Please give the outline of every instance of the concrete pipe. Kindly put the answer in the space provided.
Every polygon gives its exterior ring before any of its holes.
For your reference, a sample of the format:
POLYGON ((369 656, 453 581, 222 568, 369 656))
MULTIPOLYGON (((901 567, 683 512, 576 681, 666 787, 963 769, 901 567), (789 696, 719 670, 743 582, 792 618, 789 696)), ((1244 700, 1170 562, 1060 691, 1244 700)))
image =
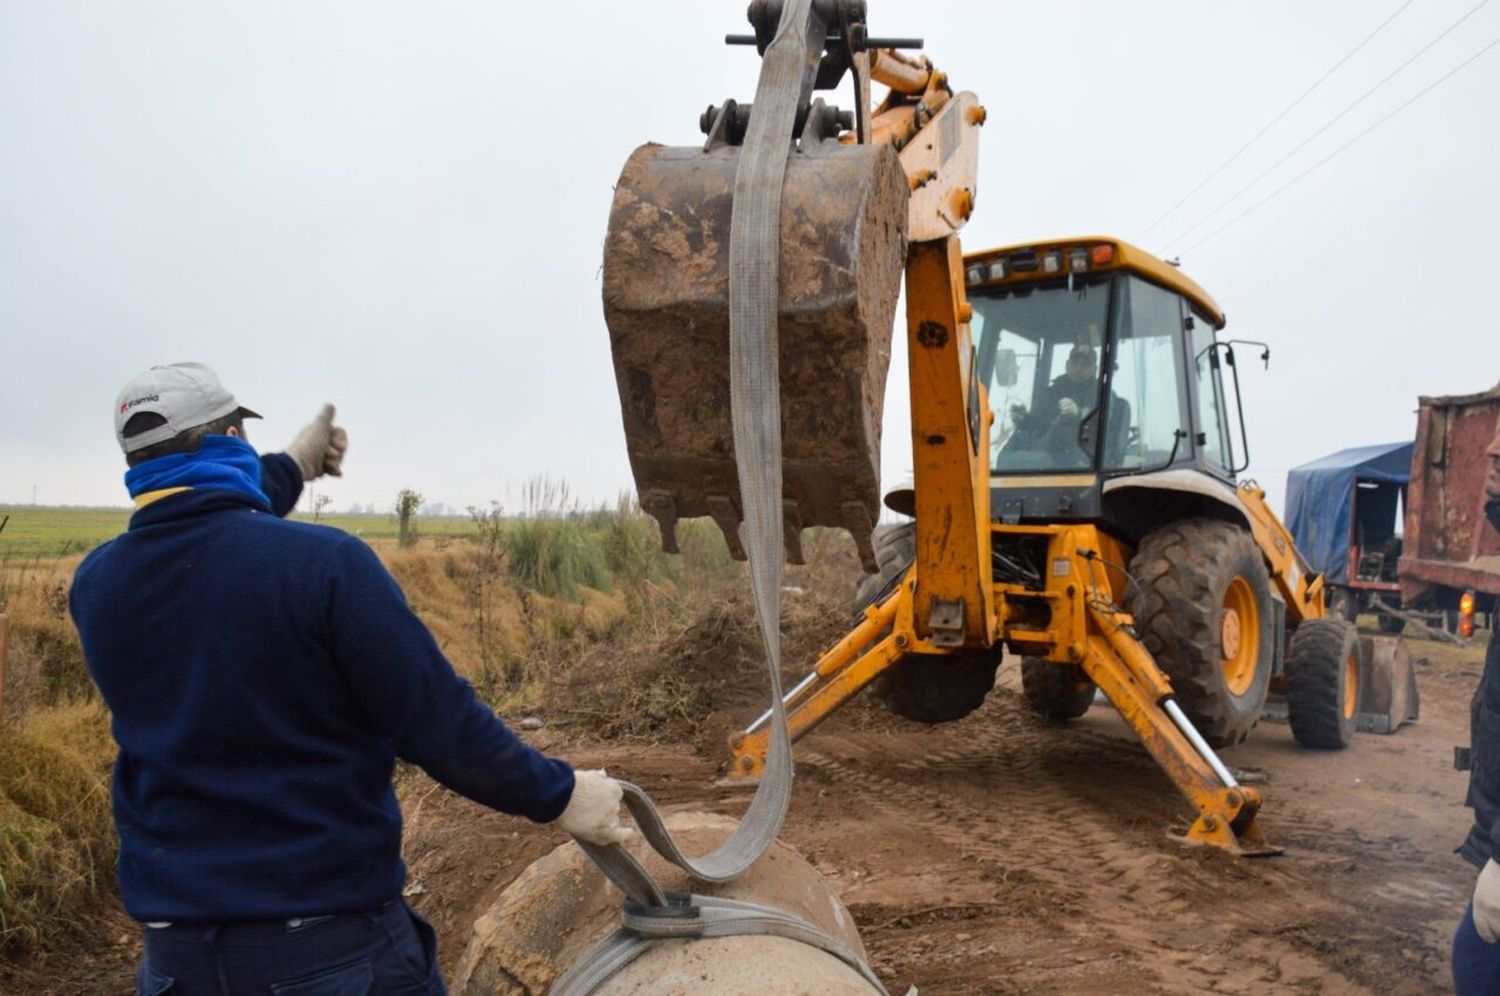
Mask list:
MULTIPOLYGON (((621 895, 570 841, 530 865, 477 922, 453 984, 460 996, 545 994, 557 977, 619 924, 621 895)), ((601 995, 710 993, 739 996, 769 992, 869 996, 874 990, 860 974, 831 954, 795 941, 774 937, 748 936, 658 943, 596 990, 601 995)), ((628 847, 665 888, 758 903, 799 916, 841 942, 863 960, 867 957, 851 916, 819 873, 791 848, 777 842, 749 873, 725 885, 693 884, 684 873, 660 860, 638 836, 628 847)), ((688 853, 704 853, 728 836, 736 821, 714 814, 678 813, 665 819, 673 835, 688 853)))

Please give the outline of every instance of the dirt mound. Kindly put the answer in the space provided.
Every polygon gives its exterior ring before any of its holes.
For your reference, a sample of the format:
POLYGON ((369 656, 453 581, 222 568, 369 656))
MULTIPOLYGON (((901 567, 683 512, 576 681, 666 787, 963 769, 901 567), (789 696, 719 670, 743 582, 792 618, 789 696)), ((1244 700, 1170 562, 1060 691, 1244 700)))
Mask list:
MULTIPOLYGON (((569 733, 612 742, 687 743, 716 760, 726 759, 725 736, 768 707, 770 692, 754 606, 742 575, 717 580, 703 589, 671 596, 678 613, 653 629, 620 629, 608 643, 593 647, 567 667, 553 667, 543 679, 542 710, 549 723, 559 720, 569 733)), ((806 674, 818 656, 848 631, 849 595, 860 572, 854 546, 847 534, 826 530, 809 530, 809 565, 787 567, 782 594, 783 682, 787 688, 806 674)))
MULTIPOLYGON (((724 731, 765 707, 770 698, 759 634, 751 606, 745 598, 731 597, 698 610, 682 625, 662 635, 595 649, 564 674, 554 674, 544 692, 547 713, 570 717, 581 734, 608 741, 690 742, 704 750, 722 753, 724 731)), ((811 630, 823 629, 807 617, 800 624, 791 621, 783 638, 798 649, 812 640, 811 630)), ((784 680, 793 681, 805 669, 804 653, 787 653, 787 659, 796 663, 784 669, 784 680)))

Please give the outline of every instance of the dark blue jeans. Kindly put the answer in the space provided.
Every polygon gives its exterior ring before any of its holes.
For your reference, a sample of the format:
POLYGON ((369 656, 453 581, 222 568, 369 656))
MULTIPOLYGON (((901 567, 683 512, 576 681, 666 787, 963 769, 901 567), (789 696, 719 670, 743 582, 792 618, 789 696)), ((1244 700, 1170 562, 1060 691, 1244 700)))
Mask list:
POLYGON ((298 922, 147 928, 145 950, 138 974, 138 996, 398 996, 444 996, 446 990, 437 959, 435 933, 428 923, 399 900, 378 911, 298 922))
POLYGON ((1473 921, 1472 906, 1469 906, 1455 933, 1452 950, 1452 969, 1457 996, 1485 996, 1500 993, 1500 944, 1487 944, 1477 932, 1473 921))

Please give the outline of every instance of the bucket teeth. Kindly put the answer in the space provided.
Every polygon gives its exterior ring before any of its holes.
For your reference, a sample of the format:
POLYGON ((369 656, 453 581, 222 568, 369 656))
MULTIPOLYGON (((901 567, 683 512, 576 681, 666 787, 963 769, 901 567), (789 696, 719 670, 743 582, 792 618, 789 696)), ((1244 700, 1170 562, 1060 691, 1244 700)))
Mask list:
POLYGON ((670 493, 658 490, 643 491, 640 496, 641 507, 658 521, 659 525, 663 550, 670 554, 676 554, 680 552, 676 530, 678 519, 675 502, 670 493))
POLYGON ((710 514, 722 532, 732 557, 737 560, 746 560, 747 556, 739 535, 739 526, 742 518, 732 499, 725 495, 709 495, 706 502, 710 514))
POLYGON ((880 569, 873 546, 872 537, 875 523, 866 506, 857 502, 847 502, 842 507, 844 527, 854 536, 861 561, 866 572, 875 573, 880 569))
POLYGON ((787 562, 796 565, 802 565, 806 563, 801 541, 801 534, 803 527, 803 519, 799 503, 790 499, 783 499, 783 522, 785 555, 787 562))

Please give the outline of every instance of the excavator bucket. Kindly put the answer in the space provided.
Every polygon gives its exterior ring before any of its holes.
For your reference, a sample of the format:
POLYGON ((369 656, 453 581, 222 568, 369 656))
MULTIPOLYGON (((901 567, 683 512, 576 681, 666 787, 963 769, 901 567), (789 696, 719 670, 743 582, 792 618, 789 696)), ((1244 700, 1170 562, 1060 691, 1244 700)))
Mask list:
POLYGON ((1355 724, 1360 731, 1384 734, 1394 733, 1403 723, 1414 722, 1419 718, 1419 699, 1413 664, 1408 646, 1401 638, 1387 636, 1381 637, 1361 636, 1361 700, 1355 724))
MULTIPOLYGON (((604 251, 603 296, 631 466, 642 506, 660 522, 664 549, 675 552, 678 519, 713 516, 737 559, 745 558, 738 531, 741 513, 730 410, 728 279, 730 217, 740 148, 665 147, 648 143, 631 154, 616 186, 604 251)), ((852 531, 868 569, 876 566, 869 536, 878 517, 881 420, 894 313, 905 262, 908 182, 891 147, 830 143, 803 146, 789 158, 781 203, 779 274, 779 356, 782 412, 784 521, 788 560, 801 563, 800 531, 814 525, 843 527, 852 531)))

